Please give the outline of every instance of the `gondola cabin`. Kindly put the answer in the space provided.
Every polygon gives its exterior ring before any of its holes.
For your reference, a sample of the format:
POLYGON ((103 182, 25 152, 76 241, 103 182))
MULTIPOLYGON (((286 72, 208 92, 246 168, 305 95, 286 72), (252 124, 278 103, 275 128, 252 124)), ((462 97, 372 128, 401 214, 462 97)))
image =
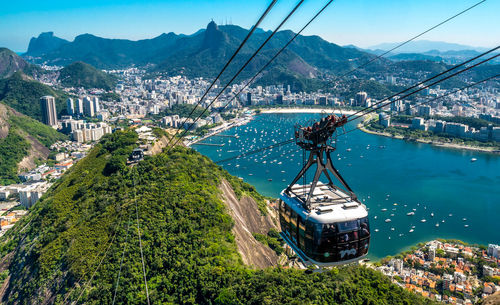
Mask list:
POLYGON ((280 223, 283 237, 299 256, 303 260, 319 266, 332 266, 354 262, 366 256, 369 248, 370 236, 368 214, 365 205, 356 200, 352 200, 346 193, 339 189, 335 189, 326 184, 318 183, 311 199, 310 211, 304 207, 303 202, 304 198, 301 193, 307 194, 311 185, 305 186, 295 184, 291 189, 295 192, 287 194, 286 190, 280 193, 279 209, 280 223))
POLYGON ((138 148, 137 148, 133 150, 128 159, 128 162, 131 163, 136 163, 144 159, 144 153, 142 149, 138 148))
POLYGON ((332 137, 338 127, 342 127, 348 120, 345 116, 340 117, 330 115, 309 126, 296 126, 295 134, 296 144, 309 153, 308 159, 290 185, 280 193, 279 210, 282 237, 301 259, 306 264, 312 264, 320 266, 331 266, 351 263, 359 260, 367 255, 370 241, 370 231, 366 206, 360 202, 353 191, 333 164, 330 153, 336 149, 332 142, 332 137), (306 173, 315 166, 315 172, 311 183, 306 184, 306 173), (335 186, 333 178, 340 182, 341 187, 335 186), (319 182, 322 176, 327 179, 327 183, 319 182), (303 185, 296 184, 302 177, 303 185))

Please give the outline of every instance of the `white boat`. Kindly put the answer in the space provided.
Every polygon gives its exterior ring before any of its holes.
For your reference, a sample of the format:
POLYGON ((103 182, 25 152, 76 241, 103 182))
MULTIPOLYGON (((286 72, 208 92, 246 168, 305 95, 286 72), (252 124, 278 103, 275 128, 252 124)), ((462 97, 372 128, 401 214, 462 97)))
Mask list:
POLYGON ((435 223, 437 224, 434 226, 439 227, 439 223, 435 223))
POLYGON ((461 220, 465 221, 468 219, 464 218, 461 220))
POLYGON ((391 231, 395 231, 395 228, 391 228, 391 231))
POLYGON ((409 232, 410 233, 414 232, 414 229, 410 229, 409 232))
POLYGON ((385 222, 387 223, 391 222, 391 219, 386 219, 385 222))
POLYGON ((379 229, 376 229, 373 231, 378 232, 379 232, 379 229))
POLYGON ((432 216, 430 217, 434 217, 434 213, 429 214, 432 216))
POLYGON ((383 212, 388 211, 386 210, 388 209, 384 208, 380 210, 383 212))
POLYGON ((465 224, 467 225, 464 225, 465 228, 469 227, 469 225, 465 224))
POLYGON ((416 213, 412 212, 409 212, 408 214, 407 212, 407 216, 412 216, 416 213))
POLYGON ((475 158, 471 158, 471 160, 469 161, 474 162, 478 160, 475 158))
POLYGON ((422 219, 421 222, 424 223, 426 222, 426 219, 422 219))

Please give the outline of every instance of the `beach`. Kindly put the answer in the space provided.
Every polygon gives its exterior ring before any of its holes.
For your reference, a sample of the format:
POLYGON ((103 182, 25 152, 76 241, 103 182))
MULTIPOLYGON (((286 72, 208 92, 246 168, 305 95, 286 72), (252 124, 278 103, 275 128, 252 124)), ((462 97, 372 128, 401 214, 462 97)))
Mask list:
POLYGON ((261 113, 269 114, 272 113, 322 113, 324 112, 331 115, 332 111, 338 114, 340 113, 348 115, 355 113, 355 111, 353 110, 345 110, 330 108, 301 108, 297 107, 299 108, 278 108, 260 109, 261 113))

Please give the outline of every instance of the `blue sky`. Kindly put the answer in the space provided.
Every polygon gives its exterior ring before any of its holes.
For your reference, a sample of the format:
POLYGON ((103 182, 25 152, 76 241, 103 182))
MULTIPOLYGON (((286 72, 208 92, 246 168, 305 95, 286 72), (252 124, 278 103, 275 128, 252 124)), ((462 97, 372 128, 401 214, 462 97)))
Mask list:
MULTIPOLYGON (((53 31, 56 36, 70 40, 81 33, 90 33, 101 37, 130 39, 135 40, 155 37, 165 32, 190 34, 205 26, 212 19, 218 23, 227 21, 248 28, 256 21, 270 0, 256 0, 238 1, 222 0, 200 1, 193 0, 173 1, 101 0, 44 0, 27 0, 25 1, 6 1, 1 5, 0 16, 0 47, 7 47, 17 52, 26 51, 30 37, 37 36, 40 32, 53 31)), ((310 35, 318 35, 327 40, 341 45, 352 44, 365 47, 385 42, 396 42, 403 41, 413 36, 472 5, 480 0, 401 0, 397 1, 381 0, 335 0, 331 5, 303 34, 310 35)), ((428 34, 420 39, 445 41, 475 46, 490 47, 500 43, 500 0, 488 0, 479 6, 428 34)), ((286 24, 285 28, 297 31, 327 0, 306 0, 295 16, 286 24)), ((295 4, 297 0, 280 0, 261 27, 271 30, 295 4)))

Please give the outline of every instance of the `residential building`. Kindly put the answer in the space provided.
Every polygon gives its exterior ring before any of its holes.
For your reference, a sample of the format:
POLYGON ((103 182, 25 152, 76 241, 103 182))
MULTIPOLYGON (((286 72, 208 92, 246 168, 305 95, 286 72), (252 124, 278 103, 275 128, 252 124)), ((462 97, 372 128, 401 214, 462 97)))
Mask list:
POLYGON ((41 109, 42 115, 42 122, 47 125, 55 127, 57 126, 57 112, 55 102, 55 98, 52 96, 43 96, 40 100, 41 109))

